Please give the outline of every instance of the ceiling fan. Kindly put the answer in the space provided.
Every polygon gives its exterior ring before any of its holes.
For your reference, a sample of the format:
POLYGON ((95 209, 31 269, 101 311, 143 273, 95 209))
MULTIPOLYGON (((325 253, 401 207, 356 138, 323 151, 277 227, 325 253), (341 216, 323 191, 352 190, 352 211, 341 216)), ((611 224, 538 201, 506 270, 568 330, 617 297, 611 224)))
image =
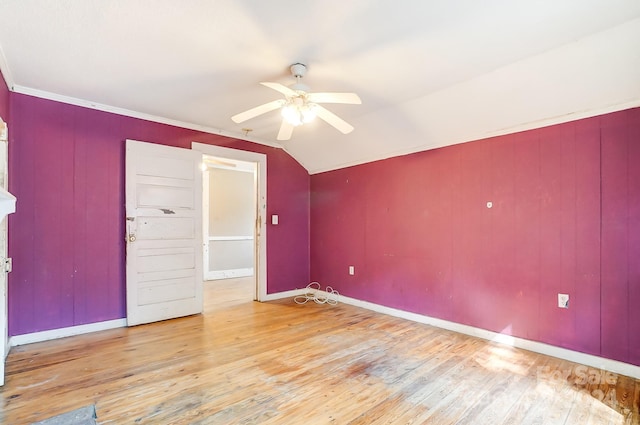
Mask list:
POLYGON ((275 100, 232 116, 232 120, 238 124, 257 116, 280 108, 283 119, 276 140, 290 140, 294 127, 310 122, 317 116, 344 134, 350 133, 355 128, 324 107, 319 104, 324 103, 361 104, 360 98, 354 93, 309 93, 309 87, 300 82, 307 70, 306 64, 296 63, 290 66, 291 73, 296 79, 296 83, 288 87, 278 83, 268 82, 259 83, 279 92, 284 95, 284 99, 275 100))

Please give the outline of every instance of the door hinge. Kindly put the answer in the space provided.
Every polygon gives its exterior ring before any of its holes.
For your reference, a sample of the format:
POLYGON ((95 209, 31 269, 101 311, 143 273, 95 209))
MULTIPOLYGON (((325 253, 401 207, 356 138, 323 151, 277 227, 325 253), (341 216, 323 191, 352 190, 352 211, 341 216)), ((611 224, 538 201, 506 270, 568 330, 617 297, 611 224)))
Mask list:
POLYGON ((4 258, 6 259, 2 259, 2 261, 0 265, 0 268, 2 268, 2 271, 6 273, 10 273, 12 270, 12 258, 4 258))

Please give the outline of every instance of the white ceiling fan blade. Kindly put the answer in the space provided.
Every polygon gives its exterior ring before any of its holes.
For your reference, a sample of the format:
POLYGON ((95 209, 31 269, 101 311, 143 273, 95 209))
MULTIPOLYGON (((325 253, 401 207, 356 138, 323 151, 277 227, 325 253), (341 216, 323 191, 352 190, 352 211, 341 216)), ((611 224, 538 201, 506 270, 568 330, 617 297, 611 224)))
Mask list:
POLYGON ((316 103, 330 103, 353 104, 362 104, 361 100, 357 94, 353 93, 308 93, 308 101, 316 103))
POLYGON ((281 141, 290 140, 290 137, 291 138, 294 126, 289 123, 285 120, 283 118, 282 123, 279 132, 277 136, 277 140, 283 140, 281 141))
POLYGON ((279 99, 253 108, 235 115, 230 118, 236 123, 241 123, 257 116, 271 111, 280 108, 283 104, 285 100, 279 99))
POLYGON ((298 93, 294 90, 279 83, 267 82, 261 82, 262 85, 268 87, 281 93, 288 97, 294 97, 298 95, 298 93))
POLYGON ((319 105, 315 105, 315 110, 318 117, 319 117, 337 129, 344 134, 348 134, 355 128, 325 108, 319 105))

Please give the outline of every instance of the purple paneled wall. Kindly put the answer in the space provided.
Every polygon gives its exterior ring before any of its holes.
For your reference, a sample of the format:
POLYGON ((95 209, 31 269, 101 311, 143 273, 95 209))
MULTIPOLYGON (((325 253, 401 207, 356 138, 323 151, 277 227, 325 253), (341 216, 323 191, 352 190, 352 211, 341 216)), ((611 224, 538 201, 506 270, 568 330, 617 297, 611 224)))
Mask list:
POLYGON ((9 164, 10 190, 18 197, 18 210, 10 219, 9 249, 14 261, 14 270, 9 276, 9 333, 16 335, 125 317, 124 172, 125 139, 132 139, 186 148, 194 141, 267 154, 267 214, 280 214, 281 224, 267 227, 267 286, 270 293, 302 287, 309 282, 309 174, 283 150, 243 141, 64 104, 23 95, 11 93, 10 150, 9 164))
POLYGON ((409 155, 311 176, 311 279, 338 289, 341 294, 375 303, 640 365, 640 178, 640 108, 598 117, 409 155), (570 293, 570 309, 557 308, 557 293, 570 293), (348 276, 348 265, 355 265, 355 276, 348 276))
POLYGON ((601 258, 602 270, 602 351, 603 355, 640 364, 640 109, 633 109, 622 113, 605 116, 602 120, 602 254, 601 258))
POLYGON ((9 92, 4 83, 0 84, 0 115, 10 124, 10 190, 18 196, 18 211, 9 218, 10 250, 15 269, 9 276, 9 332, 14 335, 121 318, 125 316, 124 249, 124 142, 127 138, 187 148, 195 141, 267 154, 268 214, 280 214, 281 224, 268 227, 268 293, 288 290, 316 280, 354 298, 635 364, 640 365, 640 122, 640 108, 544 128, 399 157, 311 176, 284 151, 238 140, 54 102, 9 92), (558 292, 571 294, 570 309, 559 309, 556 305, 558 292), (356 276, 348 276, 348 265, 355 265, 356 276))

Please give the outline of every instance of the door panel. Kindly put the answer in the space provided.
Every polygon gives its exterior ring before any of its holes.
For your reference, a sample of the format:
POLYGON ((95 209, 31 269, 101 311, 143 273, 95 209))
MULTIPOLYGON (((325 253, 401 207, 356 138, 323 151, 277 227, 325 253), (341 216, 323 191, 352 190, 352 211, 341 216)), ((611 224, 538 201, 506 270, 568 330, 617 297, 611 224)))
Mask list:
POLYGON ((140 206, 152 207, 166 203, 183 208, 193 208, 193 195, 190 188, 163 186, 139 185, 138 188, 138 201, 140 206))
MULTIPOLYGON (((151 177, 163 177, 171 179, 178 179, 187 181, 193 178, 192 172, 190 170, 191 163, 192 163, 190 158, 164 157, 159 156, 140 157, 137 169, 138 167, 138 175, 142 177, 146 176, 151 177)), ((171 149, 180 149, 186 151, 185 149, 169 147, 171 149)), ((152 146, 162 146, 160 145, 148 144, 152 146)))
POLYGON ((195 268, 193 255, 195 250, 190 250, 186 253, 184 249, 167 250, 165 249, 155 250, 148 249, 143 252, 148 255, 139 252, 138 273, 141 281, 144 277, 139 274, 160 271, 186 272, 195 268))
POLYGON ((137 230, 139 238, 150 240, 165 240, 188 239, 194 234, 196 217, 143 217, 138 224, 137 230))
POLYGON ((202 313, 202 200, 201 153, 189 150, 127 140, 126 194, 127 228, 127 319, 129 326, 194 314, 202 313))
POLYGON ((182 298, 179 299, 189 299, 196 296, 191 282, 193 277, 192 276, 187 278, 181 279, 167 280, 163 281, 163 285, 155 285, 151 287, 140 287, 139 289, 138 296, 140 305, 147 305, 167 302, 176 300, 175 295, 177 292, 182 298))

